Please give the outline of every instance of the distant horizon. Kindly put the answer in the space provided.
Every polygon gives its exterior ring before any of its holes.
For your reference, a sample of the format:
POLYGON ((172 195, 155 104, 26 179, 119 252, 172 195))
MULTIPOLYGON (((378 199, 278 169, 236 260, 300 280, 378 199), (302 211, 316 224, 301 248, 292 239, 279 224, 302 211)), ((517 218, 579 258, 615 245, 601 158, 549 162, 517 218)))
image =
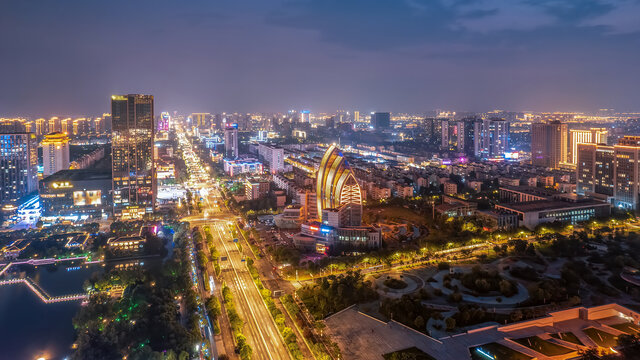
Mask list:
MULTIPOLYGON (((499 111, 509 113, 527 113, 536 114, 551 113, 584 114, 590 116, 610 116, 608 115, 597 115, 598 112, 609 111, 613 114, 618 115, 640 116, 640 110, 636 111, 620 111, 616 109, 582 110, 563 111, 561 110, 514 110, 496 109, 475 111, 469 110, 447 109, 435 109, 419 111, 397 111, 377 110, 367 111, 355 109, 339 109, 327 111, 315 111, 308 108, 282 110, 278 111, 213 111, 201 110, 195 111, 159 110, 157 103, 154 106, 154 113, 157 117, 163 112, 169 112, 172 117, 176 111, 178 115, 183 115, 187 116, 196 113, 208 113, 213 115, 220 114, 266 114, 271 115, 280 114, 284 115, 290 111, 296 111, 309 110, 311 114, 324 114, 329 115, 336 114, 341 111, 349 112, 351 114, 355 111, 360 111, 360 116, 367 116, 374 112, 389 112, 392 116, 395 114, 403 114, 413 116, 429 116, 428 113, 441 112, 471 113, 478 114, 499 111)), ((106 113, 110 113, 110 109, 100 112, 75 114, 63 113, 65 114, 53 113, 47 115, 35 114, 10 114, 0 113, 0 118, 25 118, 31 120, 42 118, 61 117, 68 118, 99 117, 106 113)))
POLYGON ((0 113, 33 116, 52 114, 92 114, 108 110, 108 95, 122 93, 154 93, 160 109, 174 109, 184 113, 192 109, 219 109, 272 113, 292 108, 341 109, 356 103, 360 109, 418 113, 431 109, 479 109, 498 108, 593 112, 601 108, 613 108, 625 113, 638 109, 637 88, 640 78, 636 60, 640 57, 640 21, 640 2, 625 0, 560 1, 556 0, 482 0, 474 1, 428 0, 396 1, 279 0, 238 2, 123 0, 104 2, 35 0, 31 1, 4 1, 0 7, 0 48, 4 49, 0 67, 0 113))

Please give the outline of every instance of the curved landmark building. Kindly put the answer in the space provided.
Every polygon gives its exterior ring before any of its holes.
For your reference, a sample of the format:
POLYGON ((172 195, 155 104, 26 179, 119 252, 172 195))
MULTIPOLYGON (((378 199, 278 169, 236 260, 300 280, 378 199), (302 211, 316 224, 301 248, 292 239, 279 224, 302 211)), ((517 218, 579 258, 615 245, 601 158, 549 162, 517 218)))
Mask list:
POLYGON ((380 246, 382 236, 380 229, 369 226, 362 226, 362 195, 361 190, 352 170, 340 150, 334 146, 330 146, 323 155, 317 172, 316 183, 316 203, 319 219, 302 224, 300 233, 294 236, 294 242, 297 247, 307 250, 327 253, 331 248, 335 252, 349 251, 349 249, 376 248, 380 246))
POLYGON ((322 159, 318 169, 316 185, 318 215, 325 222, 325 214, 328 209, 331 212, 342 212, 340 223, 341 226, 360 226, 362 214, 362 197, 360 187, 351 169, 341 151, 336 146, 332 146, 327 149, 322 159))

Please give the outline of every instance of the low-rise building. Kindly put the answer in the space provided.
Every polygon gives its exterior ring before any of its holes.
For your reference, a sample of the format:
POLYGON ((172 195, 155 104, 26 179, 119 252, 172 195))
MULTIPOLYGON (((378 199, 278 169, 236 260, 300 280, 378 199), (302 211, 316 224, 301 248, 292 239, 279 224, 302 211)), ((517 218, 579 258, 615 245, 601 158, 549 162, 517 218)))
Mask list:
POLYGON ((299 229, 301 225, 305 219, 305 207, 299 204, 294 204, 286 207, 281 214, 274 216, 274 220, 275 224, 278 228, 287 229, 299 229))
POLYGON ((111 198, 110 193, 112 189, 111 176, 111 171, 81 169, 79 170, 61 170, 47 177, 40 182, 40 196, 43 220, 62 218, 73 220, 103 216, 111 212, 111 198))
POLYGON ((263 164, 256 159, 250 158, 246 158, 244 159, 224 159, 223 162, 224 171, 230 176, 234 176, 242 174, 259 174, 263 172, 263 164))
POLYGON ((140 236, 127 236, 125 237, 112 238, 107 241, 107 247, 111 250, 127 252, 141 252, 143 249, 146 242, 146 239, 140 236))
POLYGON ((601 217, 610 215, 611 205, 607 203, 595 200, 587 199, 581 199, 573 202, 557 200, 539 200, 516 203, 498 204, 494 206, 497 211, 515 214, 518 216, 518 226, 524 226, 531 230, 535 229, 538 225, 557 221, 575 224, 582 221, 586 221, 596 217, 601 217))

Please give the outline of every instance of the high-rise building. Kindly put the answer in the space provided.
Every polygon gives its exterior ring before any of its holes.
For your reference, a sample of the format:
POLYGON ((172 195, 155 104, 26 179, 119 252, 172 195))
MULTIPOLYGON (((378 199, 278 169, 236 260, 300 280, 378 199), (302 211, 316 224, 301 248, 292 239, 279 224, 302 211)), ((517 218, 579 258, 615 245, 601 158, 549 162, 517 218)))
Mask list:
POLYGON ((456 121, 452 121, 448 119, 441 119, 441 149, 445 151, 458 151, 459 135, 459 123, 456 121))
POLYGON ((45 119, 44 118, 40 118, 36 120, 35 125, 36 131, 35 131, 37 136, 42 136, 47 133, 46 131, 47 127, 47 123, 45 119))
POLYGON ((502 157, 504 153, 508 151, 509 143, 509 133, 510 123, 503 119, 486 119, 481 122, 479 132, 476 133, 478 145, 476 147, 476 151, 475 156, 483 158, 491 158, 502 157))
POLYGON ((354 111, 354 122, 356 123, 360 121, 360 112, 358 111, 354 111))
POLYGON ((615 206, 625 209, 632 210, 638 209, 640 201, 640 176, 639 172, 640 154, 640 136, 625 136, 619 140, 617 145, 612 146, 590 143, 578 143, 578 156, 576 170, 577 181, 576 192, 580 195, 590 195, 603 198, 610 202, 615 206))
POLYGON ((308 110, 304 110, 300 111, 300 116, 299 121, 302 123, 310 123, 310 111, 308 110))
POLYGON ((227 124, 224 131, 224 140, 225 154, 225 158, 230 159, 237 159, 239 154, 238 147, 238 125, 235 123, 231 124, 227 124))
POLYGON ((585 130, 573 129, 569 131, 568 157, 567 162, 571 164, 576 165, 578 156, 578 144, 583 143, 606 144, 608 131, 603 128, 590 128, 592 129, 585 130))
POLYGON ((69 137, 63 133, 57 132, 55 133, 51 133, 45 136, 41 143, 43 158, 43 175, 46 176, 53 174, 61 170, 69 169, 70 162, 69 155, 69 137))
POLYGON ((284 149, 280 147, 274 145, 266 144, 258 144, 258 150, 259 160, 266 164, 269 168, 269 172, 273 174, 278 173, 284 170, 284 149))
POLYGON ((211 115, 210 113, 193 113, 191 114, 192 122, 192 126, 200 128, 204 128, 209 126, 211 115))
POLYGON ((152 95, 130 94, 128 95, 112 95, 112 159, 113 195, 114 216, 125 218, 138 218, 147 213, 153 213, 157 191, 154 157, 154 100, 152 95))
POLYGON ((162 112, 158 121, 158 128, 157 126, 158 131, 169 131, 171 117, 169 113, 167 112, 162 112))
POLYGON ((597 194, 609 197, 614 196, 614 176, 616 160, 614 147, 600 144, 590 143, 578 143, 576 153, 577 157, 576 168, 576 193, 580 195, 586 195, 597 194))
POLYGON ((72 124, 72 122, 70 118, 65 118, 60 121, 60 132, 66 135, 72 134, 71 133, 71 128, 70 124, 72 124))
POLYGON ((36 135, 32 133, 20 132, 0 133, 0 203, 5 204, 5 203, 17 200, 30 193, 37 190, 37 148, 36 135))
POLYGON ((329 221, 324 214, 333 214, 333 211, 337 211, 341 219, 338 225, 331 224, 331 226, 360 226, 362 223, 362 195, 360 187, 348 163, 339 149, 334 146, 330 146, 326 151, 320 163, 317 174, 316 183, 316 191, 318 215, 323 217, 321 222, 329 221), (332 210, 328 212, 325 210, 332 210))
POLYGON ((467 156, 478 156, 482 137, 483 126, 482 120, 473 118, 467 118, 457 122, 457 125, 459 133, 457 146, 457 150, 467 156))
POLYGON ((427 143, 434 145, 440 145, 441 143, 442 123, 441 119, 433 118, 426 118, 424 121, 424 127, 425 139, 427 143))
POLYGON ((371 114, 371 121, 370 123, 372 127, 376 130, 380 130, 387 129, 390 127, 390 113, 388 112, 376 112, 371 114))
POLYGON ((533 165, 557 169, 561 164, 566 162, 567 158, 567 125, 558 121, 552 121, 548 123, 533 123, 531 129, 531 159, 533 165))

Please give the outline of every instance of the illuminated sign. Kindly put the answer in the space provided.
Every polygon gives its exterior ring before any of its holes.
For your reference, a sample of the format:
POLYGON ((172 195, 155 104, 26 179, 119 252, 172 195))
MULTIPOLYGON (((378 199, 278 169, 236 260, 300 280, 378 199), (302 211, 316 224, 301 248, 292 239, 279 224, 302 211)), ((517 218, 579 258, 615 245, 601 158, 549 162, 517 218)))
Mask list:
POLYGON ((504 155, 504 159, 509 160, 518 160, 519 158, 519 153, 517 152, 505 152, 504 155))
POLYGON ((331 229, 326 227, 322 227, 321 230, 322 233, 328 233, 332 230, 331 229))
POLYGON ((68 182, 54 182, 56 183, 52 183, 52 187, 57 189, 60 188, 60 189, 67 188, 73 188, 73 185, 68 182))
POLYGON ((316 226, 310 226, 309 229, 313 231, 317 231, 320 229, 316 226))

